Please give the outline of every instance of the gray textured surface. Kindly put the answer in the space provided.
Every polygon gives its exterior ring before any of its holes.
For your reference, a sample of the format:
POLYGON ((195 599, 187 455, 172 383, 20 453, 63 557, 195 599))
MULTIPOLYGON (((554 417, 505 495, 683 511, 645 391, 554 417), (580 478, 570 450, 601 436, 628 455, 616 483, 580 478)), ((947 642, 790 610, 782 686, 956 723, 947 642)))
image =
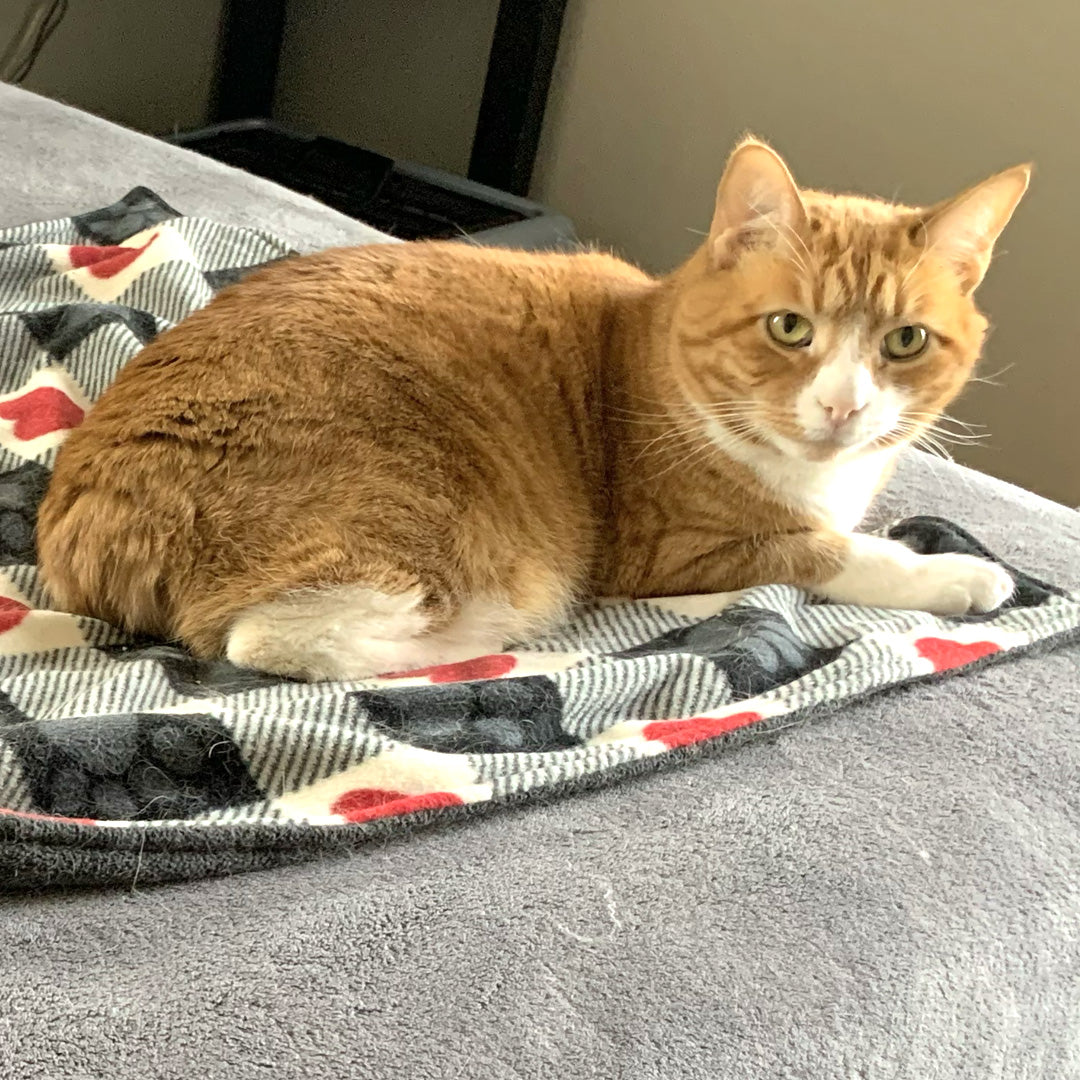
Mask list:
POLYGON ((233 224, 265 229, 302 251, 385 239, 380 233, 309 198, 188 151, 123 129, 110 123, 14 87, 0 83, 0 227, 57 217, 112 204, 134 186, 147 185, 180 212, 192 216, 207 216, 233 224))
MULTIPOLYGON (((299 868, 130 893, 81 893, 0 899, 0 1076, 47 1080, 302 1077, 726 1080, 1063 1080, 1080 1076, 1080 795, 1080 650, 1075 648, 880 697, 713 760, 548 806, 504 813, 299 868)), ((904 464, 877 514, 938 513, 956 520, 1022 568, 1080 587, 1080 515, 993 481, 917 457, 904 464)), ((136 171, 133 155, 106 163, 123 182, 97 176, 33 203, 34 192, 53 181, 47 162, 14 193, 0 189, 0 222, 62 213, 113 198, 136 171)), ((213 212, 216 169, 198 206, 142 175, 182 209, 213 212)), ((272 228, 292 236, 311 229, 301 212, 290 226, 284 198, 272 228)), ((235 188, 223 220, 258 213, 235 188)), ((10 126, 10 95, 0 87, 0 124, 10 126)))

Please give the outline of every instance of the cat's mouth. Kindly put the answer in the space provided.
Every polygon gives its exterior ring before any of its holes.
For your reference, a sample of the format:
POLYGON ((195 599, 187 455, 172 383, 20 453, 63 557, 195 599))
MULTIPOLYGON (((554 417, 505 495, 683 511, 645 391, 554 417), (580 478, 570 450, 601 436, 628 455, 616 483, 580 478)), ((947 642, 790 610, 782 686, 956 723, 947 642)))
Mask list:
POLYGON ((806 440, 803 444, 803 456, 815 461, 825 461, 840 456, 846 451, 857 449, 860 444, 855 444, 833 437, 826 437, 806 440))
POLYGON ((825 431, 808 435, 804 441, 811 446, 834 452, 857 448, 873 441, 875 434, 862 431, 842 431, 825 431))
POLYGON ((801 432, 794 437, 767 429, 762 429, 769 442, 784 455, 819 462, 823 462, 853 455, 877 445, 880 437, 877 432, 861 430, 831 430, 816 432, 801 432))

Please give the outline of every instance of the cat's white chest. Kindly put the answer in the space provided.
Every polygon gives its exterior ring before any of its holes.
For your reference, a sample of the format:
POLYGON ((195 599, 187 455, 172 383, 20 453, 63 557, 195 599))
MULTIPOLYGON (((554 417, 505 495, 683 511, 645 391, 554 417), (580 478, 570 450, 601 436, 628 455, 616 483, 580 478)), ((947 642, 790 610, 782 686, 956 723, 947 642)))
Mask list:
POLYGON ((817 520, 822 527, 844 532, 852 531, 863 517, 877 489, 884 471, 891 464, 896 452, 892 447, 841 461, 814 462, 783 454, 771 448, 757 446, 734 437, 730 431, 714 421, 707 421, 706 426, 711 438, 731 457, 752 470, 769 496, 795 511, 817 520))
POLYGON ((762 462, 755 471, 767 489, 791 508, 820 520, 823 526, 842 532, 852 531, 862 519, 876 491, 883 472, 889 461, 881 451, 847 461, 822 463, 788 460, 762 462))

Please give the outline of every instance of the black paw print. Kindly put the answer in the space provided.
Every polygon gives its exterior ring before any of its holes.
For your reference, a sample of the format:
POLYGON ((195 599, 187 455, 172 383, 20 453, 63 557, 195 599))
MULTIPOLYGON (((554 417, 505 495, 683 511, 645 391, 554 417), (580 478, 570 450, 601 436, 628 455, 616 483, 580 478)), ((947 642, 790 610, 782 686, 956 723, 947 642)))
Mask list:
POLYGON ((0 474, 0 565, 35 563, 35 528, 38 506, 45 493, 50 477, 50 471, 36 462, 27 462, 16 469, 0 474))
POLYGON ((678 628, 616 655, 626 657, 675 652, 700 655, 725 671, 734 698, 749 698, 791 681, 830 662, 839 655, 841 648, 818 648, 800 639, 783 617, 775 612, 748 607, 733 607, 720 614, 688 627, 678 628))
POLYGON ((3 729, 4 742, 14 751, 32 795, 35 810, 57 816, 106 820, 178 819, 256 801, 262 796, 231 738, 215 718, 203 715, 176 715, 126 714, 55 721, 18 723, 3 729))
POLYGON ((562 729, 562 699, 553 681, 542 675, 521 678, 396 689, 388 692, 363 691, 348 695, 365 711, 371 723, 391 737, 430 750, 451 753, 545 752, 579 745, 579 740, 562 729))

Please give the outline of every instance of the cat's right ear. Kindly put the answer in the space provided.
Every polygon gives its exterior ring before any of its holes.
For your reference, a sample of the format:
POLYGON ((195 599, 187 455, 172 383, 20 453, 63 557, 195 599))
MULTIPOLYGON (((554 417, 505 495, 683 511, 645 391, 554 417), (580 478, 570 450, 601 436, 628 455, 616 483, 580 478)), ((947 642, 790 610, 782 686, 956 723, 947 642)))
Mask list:
POLYGON ((785 163, 775 151, 757 139, 747 139, 736 148, 729 159, 717 191, 716 206, 708 240, 710 260, 715 268, 726 268, 734 264, 742 252, 752 248, 790 244, 790 231, 803 238, 807 227, 807 215, 796 185, 785 163))
POLYGON ((989 178, 955 198, 928 211, 925 227, 927 246, 952 265, 960 281, 963 292, 968 295, 980 284, 989 266, 995 244, 1027 189, 1033 167, 1029 164, 1014 167, 989 178))

